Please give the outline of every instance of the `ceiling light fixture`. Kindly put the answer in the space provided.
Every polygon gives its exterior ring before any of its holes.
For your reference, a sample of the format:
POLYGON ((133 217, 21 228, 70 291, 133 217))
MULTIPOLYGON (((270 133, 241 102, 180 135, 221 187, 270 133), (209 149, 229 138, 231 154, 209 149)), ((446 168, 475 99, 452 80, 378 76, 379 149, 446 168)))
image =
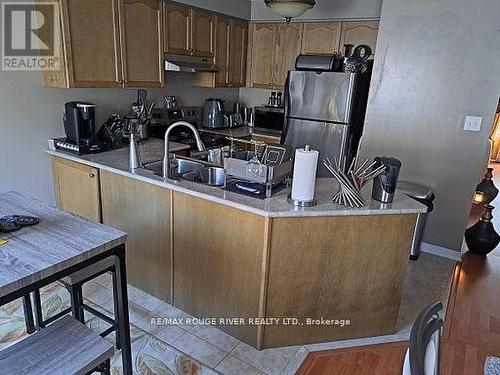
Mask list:
POLYGON ((307 11, 313 8, 316 4, 315 0, 265 0, 265 4, 277 15, 285 18, 287 23, 290 23, 291 19, 303 15, 307 11))

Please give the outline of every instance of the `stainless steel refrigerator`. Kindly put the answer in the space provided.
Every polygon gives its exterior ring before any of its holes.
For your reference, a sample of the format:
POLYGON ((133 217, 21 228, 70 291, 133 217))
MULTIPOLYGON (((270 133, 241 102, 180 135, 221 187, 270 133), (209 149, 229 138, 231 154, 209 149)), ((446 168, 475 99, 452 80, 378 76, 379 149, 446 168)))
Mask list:
POLYGON ((325 71, 321 72, 311 71, 289 71, 285 91, 285 121, 282 136, 282 143, 297 148, 309 145, 320 152, 320 156, 317 177, 331 177, 331 173, 322 165, 322 159, 329 157, 333 163, 334 158, 344 165, 348 167, 356 153, 362 133, 366 109, 371 73, 371 69, 364 73, 350 73, 325 71))

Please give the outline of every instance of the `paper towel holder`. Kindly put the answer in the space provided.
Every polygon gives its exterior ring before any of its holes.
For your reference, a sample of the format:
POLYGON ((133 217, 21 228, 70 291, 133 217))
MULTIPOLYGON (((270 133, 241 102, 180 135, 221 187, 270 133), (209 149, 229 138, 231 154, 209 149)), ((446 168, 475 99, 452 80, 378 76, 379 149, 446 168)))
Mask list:
MULTIPOLYGON (((296 200, 292 198, 292 193, 290 192, 287 197, 287 202, 297 207, 311 207, 316 205, 317 204, 317 200, 315 198, 309 201, 302 201, 296 200)), ((310 151, 310 147, 311 146, 307 145, 304 147, 305 151, 310 151)))
POLYGON ((315 199, 314 199, 310 201, 301 201, 295 200, 291 197, 291 193, 289 193, 287 197, 287 202, 297 207, 311 207, 316 205, 317 204, 317 200, 315 199))

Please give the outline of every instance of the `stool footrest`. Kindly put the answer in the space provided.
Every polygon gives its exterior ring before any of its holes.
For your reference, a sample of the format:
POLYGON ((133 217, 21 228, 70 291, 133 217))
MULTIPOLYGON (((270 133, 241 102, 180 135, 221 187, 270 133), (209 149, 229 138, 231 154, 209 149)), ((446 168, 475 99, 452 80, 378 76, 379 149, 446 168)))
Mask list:
POLYGON ((48 327, 5 349, 0 352, 0 368, 4 374, 49 375, 59 374, 72 375, 85 375, 111 358, 114 351, 113 345, 70 316, 65 316, 48 327))

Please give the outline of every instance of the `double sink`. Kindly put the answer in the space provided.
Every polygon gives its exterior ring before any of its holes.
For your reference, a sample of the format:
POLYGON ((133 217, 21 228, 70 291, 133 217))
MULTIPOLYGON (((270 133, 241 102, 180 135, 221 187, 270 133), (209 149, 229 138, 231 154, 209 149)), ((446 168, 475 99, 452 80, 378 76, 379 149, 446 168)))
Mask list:
MULTIPOLYGON (((199 183, 210 186, 224 186, 225 175, 224 168, 211 165, 205 162, 177 157, 172 163, 172 167, 176 167, 172 171, 173 177, 199 183)), ((144 168, 158 176, 163 177, 163 161, 158 161, 152 163, 146 164, 144 168)))

